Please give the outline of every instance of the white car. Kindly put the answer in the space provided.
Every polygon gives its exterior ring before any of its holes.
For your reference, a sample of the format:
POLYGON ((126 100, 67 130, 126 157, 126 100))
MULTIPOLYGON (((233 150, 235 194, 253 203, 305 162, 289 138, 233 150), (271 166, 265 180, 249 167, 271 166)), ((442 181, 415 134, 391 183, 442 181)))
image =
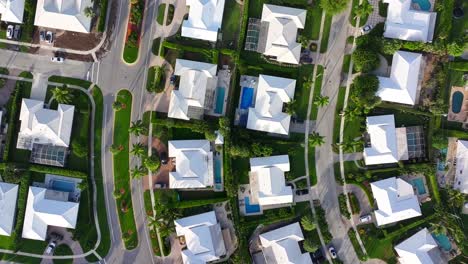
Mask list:
POLYGON ((54 41, 54 35, 51 31, 47 31, 45 36, 45 40, 49 43, 53 43, 54 41))
POLYGON ((332 259, 336 259, 337 258, 337 254, 335 248, 332 246, 329 247, 329 252, 332 259))
POLYGON ((44 252, 48 255, 51 255, 55 249, 56 245, 56 243, 54 242, 50 242, 47 247, 46 250, 46 252, 44 252))
POLYGON ((57 62, 61 63, 64 62, 64 58, 62 57, 61 57, 55 56, 57 57, 52 57, 51 60, 53 62, 57 62))
POLYGON ((369 213, 368 215, 364 215, 359 218, 360 223, 366 223, 371 221, 372 219, 371 215, 369 213))
POLYGON ((371 25, 367 25, 361 28, 361 32, 364 34, 369 32, 372 28, 372 27, 371 25))
POLYGON ((12 25, 8 25, 6 32, 6 38, 8 39, 12 39, 13 37, 14 30, 14 26, 12 25))

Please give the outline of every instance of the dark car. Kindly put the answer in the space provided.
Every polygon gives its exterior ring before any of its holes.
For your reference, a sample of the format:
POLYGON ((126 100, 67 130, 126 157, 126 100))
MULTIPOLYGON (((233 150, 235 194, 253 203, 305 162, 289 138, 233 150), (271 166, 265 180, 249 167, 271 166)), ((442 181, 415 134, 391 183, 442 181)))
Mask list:
POLYGON ((49 240, 52 241, 56 241, 54 242, 60 241, 64 238, 63 237, 62 235, 55 232, 51 232, 53 233, 50 233, 50 237, 49 240))
POLYGON ((324 261, 325 261, 325 256, 324 258, 323 252, 321 248, 317 249, 313 254, 312 252, 312 261, 314 264, 316 263, 320 263, 324 261))
POLYGON ((40 41, 45 41, 45 31, 40 31, 39 35, 40 41))
POLYGON ((299 195, 305 195, 309 193, 309 190, 307 189, 299 189, 301 190, 296 190, 296 194, 299 195))
POLYGON ((163 165, 166 165, 168 162, 168 157, 167 152, 161 152, 159 156, 160 160, 163 165))

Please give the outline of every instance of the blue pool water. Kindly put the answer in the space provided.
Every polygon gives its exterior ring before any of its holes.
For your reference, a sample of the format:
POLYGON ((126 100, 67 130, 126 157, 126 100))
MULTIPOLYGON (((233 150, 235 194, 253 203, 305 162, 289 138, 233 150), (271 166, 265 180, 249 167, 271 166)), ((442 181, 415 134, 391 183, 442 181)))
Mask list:
POLYGON ((217 114, 222 114, 223 110, 224 102, 225 92, 225 88, 223 87, 217 87, 217 92, 216 103, 214 111, 217 114))
POLYGON ((453 93, 452 98, 452 112, 455 113, 459 113, 461 110, 464 97, 463 93, 459 91, 457 91, 453 93))
POLYGON ((220 159, 215 159, 214 170, 214 179, 216 184, 221 184, 222 182, 222 175, 221 170, 222 166, 221 161, 220 159))
POLYGON ((412 2, 418 4, 421 10, 425 11, 429 11, 431 7, 431 4, 429 0, 412 0, 412 2))
POLYGON ((445 164, 441 162, 438 162, 437 165, 437 169, 440 171, 445 171, 445 164))
POLYGON ((452 248, 452 246, 448 237, 444 234, 432 234, 433 237, 442 249, 446 251, 450 251, 452 248))
POLYGON ((254 89, 252 88, 247 87, 243 87, 242 90, 241 100, 240 105, 240 109, 247 109, 253 105, 254 89))
POLYGON ((76 183, 67 181, 59 180, 52 180, 52 189, 59 191, 68 192, 73 192, 75 189, 75 184, 76 183))
POLYGON ((422 178, 418 178, 413 180, 412 181, 412 185, 417 188, 418 195, 421 195, 426 194, 426 190, 424 184, 424 182, 422 178))
POLYGON ((260 206, 257 204, 250 204, 249 197, 246 197, 244 198, 245 202, 245 210, 247 214, 252 213, 256 213, 260 212, 260 206))

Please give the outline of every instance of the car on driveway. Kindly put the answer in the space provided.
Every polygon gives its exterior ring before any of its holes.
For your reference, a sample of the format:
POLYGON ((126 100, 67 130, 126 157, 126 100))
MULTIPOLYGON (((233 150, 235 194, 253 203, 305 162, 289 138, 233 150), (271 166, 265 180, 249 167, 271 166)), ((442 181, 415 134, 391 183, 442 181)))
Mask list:
POLYGON ((53 62, 57 62, 61 63, 64 62, 64 58, 59 56, 54 56, 56 57, 52 57, 51 60, 53 62))
POLYGON ((20 25, 15 25, 14 30, 13 38, 17 40, 19 40, 21 36, 21 29, 20 25))
POLYGON ((359 218, 360 223, 367 223, 371 221, 372 219, 371 215, 369 214, 365 215, 364 215, 359 218))
POLYGON ((47 247, 46 250, 46 255, 52 255, 55 249, 57 244, 55 243, 57 242, 50 242, 47 247))
POLYGON ((6 32, 6 38, 8 39, 12 39, 13 37, 14 30, 14 26, 12 25, 8 25, 6 32))
POLYGON ((336 259, 337 258, 337 254, 335 248, 332 246, 330 246, 328 250, 332 259, 336 259))
POLYGON ((45 36, 45 40, 49 43, 53 43, 54 39, 54 36, 52 32, 51 31, 47 31, 45 36))
POLYGON ((160 160, 163 165, 166 165, 168 162, 168 156, 167 152, 161 152, 159 156, 160 160))
POLYGON ((362 33, 364 34, 369 32, 372 28, 372 27, 371 25, 367 25, 361 28, 361 33, 362 33))

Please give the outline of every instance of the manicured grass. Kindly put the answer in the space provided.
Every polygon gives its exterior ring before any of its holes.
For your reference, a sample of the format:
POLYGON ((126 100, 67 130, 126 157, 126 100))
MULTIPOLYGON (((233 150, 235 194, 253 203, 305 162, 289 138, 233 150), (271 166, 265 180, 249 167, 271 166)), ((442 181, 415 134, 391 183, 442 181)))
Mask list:
POLYGON ((155 55, 159 55, 159 51, 160 47, 161 38, 157 38, 153 40, 152 49, 152 53, 155 55))
POLYGON ((99 4, 100 6, 99 22, 98 26, 98 30, 99 32, 103 32, 105 29, 106 20, 107 14, 108 4, 108 0, 100 0, 99 4))
POLYGON ((132 249, 136 247, 138 243, 137 233, 131 197, 131 180, 129 170, 129 134, 128 129, 130 125, 132 104, 132 94, 127 90, 120 90, 117 95, 117 99, 126 105, 125 109, 115 112, 114 123, 114 129, 113 144, 119 146, 123 146, 123 150, 113 156, 113 168, 115 184, 115 191, 120 197, 116 199, 117 201, 117 209, 119 214, 120 226, 123 236, 124 243, 126 249, 132 249))
POLYGON ((307 114, 308 104, 310 92, 310 86, 305 87, 303 83, 304 83, 304 78, 311 78, 313 71, 313 65, 303 65, 299 70, 294 97, 295 103, 295 111, 298 118, 304 120, 307 118, 307 114))
POLYGON ((54 76, 49 77, 48 81, 51 82, 63 83, 69 85, 74 85, 79 86, 83 88, 88 89, 91 85, 92 84, 91 82, 86 80, 73 78, 61 76, 54 75, 54 76))
POLYGON ((168 12, 166 21, 166 25, 170 25, 172 22, 174 15, 175 8, 174 5, 170 4, 169 4, 168 8, 168 12))
POLYGON ((242 20, 241 18, 242 8, 236 1, 225 1, 225 10, 228 11, 223 13, 223 19, 221 31, 222 33, 222 46, 226 48, 234 49, 237 45, 238 40, 239 36, 240 24, 242 20))
POLYGON ((351 54, 346 54, 345 56, 344 54, 343 60, 343 64, 342 71, 343 73, 348 74, 349 73, 349 69, 351 60, 351 54))
POLYGON ((307 9, 306 24, 302 33, 302 34, 306 36, 310 39, 313 40, 317 40, 319 39, 320 29, 320 23, 322 15, 322 9, 317 5, 319 4, 316 4, 312 7, 307 9))
POLYGON ((344 103, 344 99, 346 90, 346 87, 340 87, 338 90, 336 107, 335 112, 334 126, 333 135, 333 143, 338 143, 339 141, 339 135, 341 118, 340 113, 342 111, 344 103))
POLYGON ((27 71, 24 71, 20 73, 19 76, 19 77, 33 79, 33 74, 31 72, 27 71))
POLYGON ((327 51, 328 47, 329 34, 330 34, 332 19, 333 17, 329 15, 326 15, 323 29, 321 42, 320 53, 323 53, 327 51))
MULTIPOLYGON (((157 239, 157 234, 155 230, 151 228, 149 228, 150 234, 150 238, 152 246, 153 251, 155 255, 160 256, 162 256, 161 255, 158 238, 157 239)), ((146 213, 148 216, 152 216, 151 199, 149 190, 146 190, 144 193, 144 204, 146 213)))
MULTIPOLYGON (((313 94, 314 101, 321 93, 322 83, 324 70, 323 66, 319 65, 318 64, 316 79, 315 78, 314 89, 314 96, 313 94)), ((317 119, 318 109, 320 107, 314 104, 312 105, 311 114, 311 120, 315 120, 317 119)))
POLYGON ((166 7, 166 4, 162 3, 164 4, 160 4, 158 7, 157 21, 159 25, 163 25, 164 20, 164 16, 166 7))
POLYGON ((315 148, 313 147, 309 147, 308 153, 309 155, 309 175, 311 187, 317 184, 317 176, 315 162, 315 148))
POLYGON ((467 17, 468 11, 468 1, 458 1, 458 4, 459 2, 461 8, 462 8, 465 15, 462 18, 458 19, 454 19, 452 16, 452 27, 451 36, 450 36, 452 40, 456 40, 464 36, 465 34, 465 30, 468 29, 468 15, 467 17))
MULTIPOLYGON (((73 252, 69 246, 65 244, 61 244, 57 246, 54 252, 54 255, 59 256, 64 256, 73 255, 73 252)), ((52 261, 55 264, 69 264, 73 263, 73 259, 56 259, 52 261)))
POLYGON ((138 54, 139 48, 136 46, 128 45, 130 44, 126 43, 124 49, 123 54, 123 58, 125 62, 130 63, 134 63, 138 58, 138 54))

